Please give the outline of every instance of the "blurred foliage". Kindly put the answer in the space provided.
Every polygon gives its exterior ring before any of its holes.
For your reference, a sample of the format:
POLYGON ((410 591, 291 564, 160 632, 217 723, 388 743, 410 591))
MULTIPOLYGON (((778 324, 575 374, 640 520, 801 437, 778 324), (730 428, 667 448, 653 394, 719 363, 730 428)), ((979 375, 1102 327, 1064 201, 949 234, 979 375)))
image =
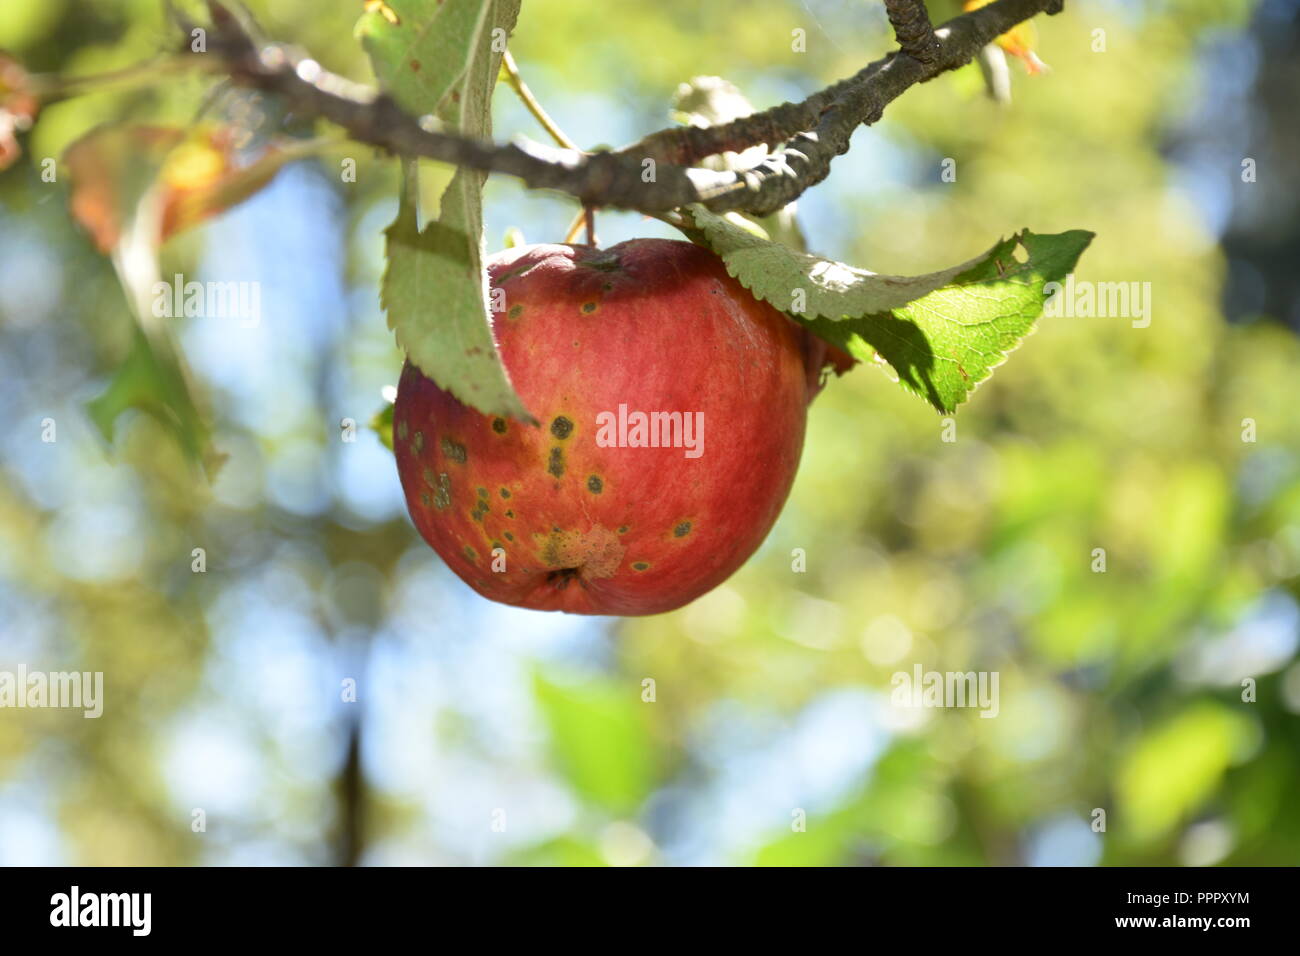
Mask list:
MULTIPOLYGON (((1037 49, 1052 71, 1031 79, 1014 70, 1012 104, 990 102, 975 66, 908 91, 799 205, 811 251, 885 273, 918 274, 967 259, 1014 229, 1095 231, 1078 280, 1150 282, 1154 318, 1146 329, 1119 318, 1049 318, 961 411, 952 443, 933 412, 868 366, 830 384, 812 407, 803 466, 785 514, 763 548, 733 580, 678 613, 649 619, 589 622, 486 606, 436 564, 400 509, 391 461, 371 428, 342 439, 340 422, 370 422, 402 362, 377 307, 383 229, 396 211, 397 163, 344 144, 286 168, 262 195, 164 246, 162 274, 261 275, 268 313, 256 334, 172 319, 196 384, 196 408, 228 461, 210 486, 187 460, 167 421, 126 412, 106 445, 83 406, 130 377, 138 330, 112 267, 68 214, 68 182, 43 183, 39 164, 105 121, 191 127, 200 117, 304 134, 277 105, 182 75, 49 105, 0 182, 0 385, 11 426, 0 449, 0 668, 104 671, 106 716, 91 721, 72 711, 0 711, 0 861, 110 863, 334 862, 350 816, 363 818, 364 862, 518 863, 1001 864, 1033 862, 1294 864, 1300 861, 1300 624, 1300 417, 1294 412, 1300 347, 1283 314, 1249 313, 1225 297, 1221 208, 1240 237, 1267 211, 1296 208, 1281 175, 1243 183, 1239 163, 1270 130, 1295 124, 1285 100, 1251 100, 1300 30, 1296 3, 1068 0, 1065 14, 1037 21, 1037 49), (890 678, 912 669, 999 672, 1000 714, 890 707, 890 678), (1223 167, 1207 181, 1169 152, 1209 112, 1223 167), (348 707, 362 713, 362 800, 346 799, 348 707), (357 679, 358 703, 340 702, 340 682, 357 679), (341 160, 356 161, 356 182, 339 182, 341 160), (45 417, 57 423, 57 442, 40 441, 45 417), (943 159, 956 160, 956 182, 940 179, 943 159), (792 572, 792 550, 807 553, 807 572, 792 572)), ((848 75, 890 46, 880 4, 798 0, 617 5, 525 0, 511 51, 550 114, 583 145, 619 144, 664 124, 678 83, 699 73, 726 76, 761 108, 848 75)), ((177 40, 156 0, 9 0, 0 7, 0 45, 33 72, 97 73, 144 61, 177 40)), ((248 0, 268 36, 302 45, 331 70, 374 81, 354 32, 360 1, 248 0)), ((517 224, 535 241, 562 236, 574 204, 493 180, 487 187, 489 244, 517 224)), ((496 135, 541 135, 499 89, 496 135)), ((602 213, 604 239, 657 229, 635 217, 602 213)), ((431 167, 423 185, 432 210, 450 172, 431 167)))
POLYGON ((625 815, 635 810, 651 792, 654 782, 654 757, 651 740, 645 728, 641 700, 626 693, 623 682, 587 680, 576 688, 562 687, 539 676, 535 684, 535 695, 549 727, 558 763, 577 791, 596 806, 618 815, 625 815))

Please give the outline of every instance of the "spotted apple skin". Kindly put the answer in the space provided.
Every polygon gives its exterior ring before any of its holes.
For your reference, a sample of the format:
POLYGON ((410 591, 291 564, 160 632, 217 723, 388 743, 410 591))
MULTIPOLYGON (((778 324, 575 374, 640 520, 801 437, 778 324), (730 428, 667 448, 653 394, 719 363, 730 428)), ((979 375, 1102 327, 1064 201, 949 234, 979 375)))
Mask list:
POLYGON ((605 249, 553 244, 528 246, 500 252, 487 263, 492 289, 505 292, 492 316, 495 339, 515 388, 537 424, 483 414, 463 404, 408 363, 401 374, 394 414, 394 448, 409 512, 418 531, 459 577, 485 598, 521 607, 586 614, 645 615, 675 610, 722 583, 754 553, 774 524, 795 477, 804 438, 807 404, 816 390, 820 353, 794 322, 744 290, 709 251, 686 242, 640 238, 605 249), (703 412, 703 440, 696 458, 683 447, 619 447, 603 413, 617 416, 621 404, 631 412, 703 412))

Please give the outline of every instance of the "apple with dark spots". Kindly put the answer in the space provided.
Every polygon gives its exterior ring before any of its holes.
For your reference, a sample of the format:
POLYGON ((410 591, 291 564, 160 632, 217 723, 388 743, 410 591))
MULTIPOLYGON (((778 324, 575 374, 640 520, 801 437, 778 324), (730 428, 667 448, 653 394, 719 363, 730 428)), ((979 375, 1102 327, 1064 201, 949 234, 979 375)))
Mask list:
POLYGON ((400 380, 394 413, 394 448, 408 507, 418 531, 460 578, 485 597, 511 605, 588 614, 645 615, 677 609, 723 582, 758 548, 778 516, 799 465, 809 402, 817 390, 826 347, 781 313, 746 292, 711 252, 687 242, 640 238, 611 247, 536 245, 500 252, 487 263, 492 288, 504 291, 504 306, 492 314, 494 336, 516 391, 538 424, 489 416, 463 404, 407 363, 400 380))

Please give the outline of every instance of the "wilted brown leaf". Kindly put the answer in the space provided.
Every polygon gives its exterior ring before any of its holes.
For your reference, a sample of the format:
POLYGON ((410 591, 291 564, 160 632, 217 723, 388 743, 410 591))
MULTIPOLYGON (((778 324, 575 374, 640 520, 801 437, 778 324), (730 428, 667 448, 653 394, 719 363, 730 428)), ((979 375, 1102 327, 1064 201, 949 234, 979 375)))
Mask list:
POLYGON ((13 164, 22 153, 17 141, 16 134, 29 128, 39 109, 38 99, 31 87, 29 74, 11 57, 0 51, 0 171, 13 164))
POLYGON ((307 153, 301 146, 271 147, 252 163, 241 164, 232 127, 207 126, 188 132, 178 128, 141 126, 106 126, 94 130, 71 145, 63 157, 72 177, 72 214, 89 231, 101 252, 108 253, 119 241, 123 230, 147 195, 159 203, 158 243, 243 201, 267 185, 284 164, 307 153))

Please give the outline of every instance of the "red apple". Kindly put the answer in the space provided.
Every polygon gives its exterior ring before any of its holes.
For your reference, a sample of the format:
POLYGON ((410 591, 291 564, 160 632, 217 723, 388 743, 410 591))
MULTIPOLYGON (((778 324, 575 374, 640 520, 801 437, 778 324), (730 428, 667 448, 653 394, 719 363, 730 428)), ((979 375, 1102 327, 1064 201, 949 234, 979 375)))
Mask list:
POLYGON ((739 286, 715 255, 689 242, 639 238, 607 249, 548 244, 506 250, 487 263, 492 288, 504 290, 504 307, 492 315, 495 338, 516 390, 540 426, 484 415, 441 389, 408 362, 401 377, 394 413, 394 448, 409 511, 419 532, 458 576, 485 597, 519 607, 593 614, 644 615, 676 609, 720 584, 756 550, 777 518, 795 476, 804 437, 807 405, 815 391, 825 350, 792 321, 739 286))

